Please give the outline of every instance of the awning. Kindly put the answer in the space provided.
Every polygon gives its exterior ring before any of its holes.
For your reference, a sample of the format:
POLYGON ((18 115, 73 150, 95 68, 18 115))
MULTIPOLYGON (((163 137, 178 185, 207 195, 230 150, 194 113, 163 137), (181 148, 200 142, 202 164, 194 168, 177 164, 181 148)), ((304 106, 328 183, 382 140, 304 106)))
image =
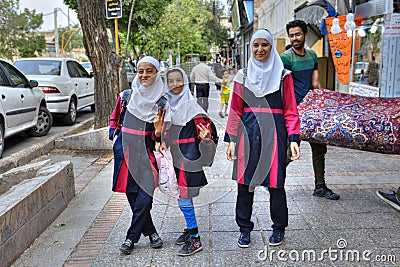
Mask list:
POLYGON ((320 25, 321 22, 323 18, 324 18, 329 15, 328 14, 327 10, 323 7, 318 5, 315 5, 311 6, 307 6, 298 11, 295 15, 295 18, 301 20, 305 21, 308 24, 320 25))
MULTIPOLYGON (((295 14, 295 18, 305 21, 307 23, 312 24, 319 25, 323 18, 328 17, 328 6, 326 2, 330 4, 334 9, 336 0, 315 0, 315 1, 299 9, 295 14)), ((345 0, 338 0, 338 7, 337 11, 338 15, 346 15, 348 12, 348 7, 345 0)))
MULTIPOLYGON (((323 19, 329 15, 328 10, 328 2, 334 9, 336 0, 317 0, 299 9, 295 14, 295 19, 302 20, 306 22, 308 29, 308 37, 306 41, 307 46, 312 47, 317 41, 323 37, 323 35, 319 29, 320 26, 323 19)), ((345 0, 338 0, 338 8, 337 12, 340 16, 348 13, 348 8, 345 0)))

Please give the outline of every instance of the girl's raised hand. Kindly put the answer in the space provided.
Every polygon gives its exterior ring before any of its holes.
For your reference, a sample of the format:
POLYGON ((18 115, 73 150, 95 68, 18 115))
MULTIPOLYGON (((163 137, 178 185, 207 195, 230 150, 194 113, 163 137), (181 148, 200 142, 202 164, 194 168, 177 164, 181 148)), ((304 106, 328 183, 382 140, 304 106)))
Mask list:
POLYGON ((161 136, 161 132, 163 131, 164 123, 164 119, 166 111, 166 110, 159 107, 158 110, 158 114, 155 116, 154 121, 155 133, 157 138, 160 138, 161 136))
POLYGON ((209 122, 205 127, 204 125, 200 123, 196 126, 198 127, 200 131, 199 136, 201 140, 208 139, 212 138, 211 137, 211 133, 210 126, 209 122))

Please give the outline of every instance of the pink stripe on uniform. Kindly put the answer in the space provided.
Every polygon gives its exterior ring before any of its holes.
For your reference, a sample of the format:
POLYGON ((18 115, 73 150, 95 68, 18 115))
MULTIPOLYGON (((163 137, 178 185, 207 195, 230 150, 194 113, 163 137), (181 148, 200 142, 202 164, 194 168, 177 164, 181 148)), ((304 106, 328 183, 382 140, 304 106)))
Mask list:
POLYGON ((132 129, 124 127, 123 126, 121 131, 129 134, 139 135, 144 136, 151 135, 152 133, 152 131, 144 131, 132 129))
POLYGON ((244 112, 252 112, 265 113, 282 114, 283 114, 283 110, 281 109, 262 108, 254 107, 250 107, 248 108, 244 108, 244 112))
POLYGON ((183 144, 195 142, 195 138, 193 136, 192 138, 189 138, 183 139, 174 140, 170 143, 175 144, 183 144))

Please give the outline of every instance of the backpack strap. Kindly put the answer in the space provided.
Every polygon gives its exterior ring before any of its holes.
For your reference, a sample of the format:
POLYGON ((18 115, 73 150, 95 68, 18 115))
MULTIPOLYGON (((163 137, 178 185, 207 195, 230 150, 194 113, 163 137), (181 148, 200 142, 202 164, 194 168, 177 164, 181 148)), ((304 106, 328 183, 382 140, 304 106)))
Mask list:
POLYGON ((283 69, 282 71, 280 85, 280 89, 279 89, 281 93, 281 97, 283 101, 284 93, 283 82, 286 76, 290 74, 292 72, 286 69, 283 69))
POLYGON ((123 107, 126 108, 127 104, 129 101, 132 93, 132 89, 127 89, 123 91, 122 94, 122 99, 123 107))

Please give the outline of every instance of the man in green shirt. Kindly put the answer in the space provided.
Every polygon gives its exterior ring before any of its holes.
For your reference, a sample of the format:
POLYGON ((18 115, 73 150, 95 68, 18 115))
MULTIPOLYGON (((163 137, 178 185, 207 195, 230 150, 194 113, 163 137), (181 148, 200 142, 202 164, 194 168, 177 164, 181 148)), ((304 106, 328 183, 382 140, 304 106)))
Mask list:
MULTIPOLYGON (((305 48, 305 41, 308 36, 306 22, 299 20, 290 21, 286 26, 286 28, 292 47, 287 50, 280 55, 284 65, 285 69, 292 71, 292 75, 297 105, 299 105, 308 92, 314 88, 319 88, 320 86, 318 74, 318 60, 315 51, 311 50, 305 48)), ((313 192, 313 196, 324 197, 333 200, 338 200, 340 196, 327 187, 325 181, 325 156, 327 152, 327 146, 323 144, 312 143, 310 142, 315 180, 315 188, 313 192)), ((288 154, 288 165, 290 162, 290 157, 288 154)), ((289 149, 287 153, 291 153, 289 149)))

